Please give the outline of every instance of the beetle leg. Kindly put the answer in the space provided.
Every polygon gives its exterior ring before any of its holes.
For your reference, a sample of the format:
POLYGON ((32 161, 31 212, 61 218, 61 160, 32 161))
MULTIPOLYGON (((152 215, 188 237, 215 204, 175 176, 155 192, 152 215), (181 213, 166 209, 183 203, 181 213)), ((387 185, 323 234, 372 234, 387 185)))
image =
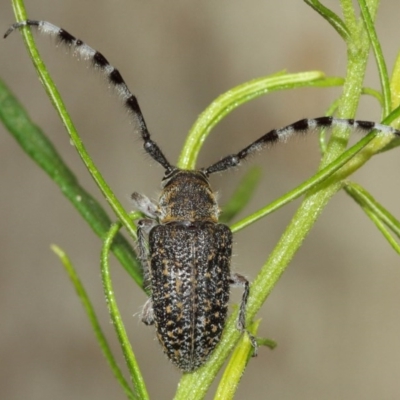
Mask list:
POLYGON ((153 325, 154 323, 154 316, 153 303, 151 298, 148 298, 148 299, 144 305, 143 308, 141 315, 141 319, 144 324, 149 325, 153 325))
MULTIPOLYGON (((138 241, 139 255, 144 274, 144 285, 146 288, 149 284, 150 280, 149 272, 150 274, 149 261, 149 255, 146 238, 145 236, 149 233, 150 229, 156 224, 156 221, 149 219, 142 219, 138 221, 137 228, 138 241)), ((150 296, 143 307, 141 314, 141 319, 144 324, 149 325, 154 325, 154 315, 153 304, 150 296)))
POLYGON ((133 201, 135 208, 144 214, 148 217, 155 219, 159 217, 160 213, 158 205, 146 196, 136 192, 135 192, 130 196, 133 201))
POLYGON ((246 308, 250 289, 249 282, 245 277, 239 274, 235 273, 231 275, 230 281, 231 285, 240 286, 244 289, 240 306, 238 318, 237 323, 237 329, 242 332, 246 332, 250 340, 253 347, 253 357, 257 355, 258 349, 258 345, 256 339, 250 332, 246 330, 245 322, 246 318, 246 308))
POLYGON ((149 258, 149 254, 148 245, 146 237, 149 233, 152 228, 157 225, 157 221, 150 219, 142 219, 137 221, 137 231, 138 243, 139 257, 143 269, 144 277, 144 283, 145 287, 149 286, 150 278, 149 258))

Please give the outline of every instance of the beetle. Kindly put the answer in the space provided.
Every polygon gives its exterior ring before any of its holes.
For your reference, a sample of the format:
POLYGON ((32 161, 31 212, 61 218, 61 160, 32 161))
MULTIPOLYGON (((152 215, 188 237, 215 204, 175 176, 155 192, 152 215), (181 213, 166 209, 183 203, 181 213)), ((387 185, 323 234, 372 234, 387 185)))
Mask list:
POLYGON ((151 294, 143 308, 142 321, 148 325, 155 324, 157 336, 166 355, 182 371, 191 372, 202 366, 220 341, 227 316, 231 285, 243 286, 243 293, 238 315, 237 328, 249 335, 254 350, 253 355, 257 355, 257 341, 246 329, 246 306, 250 289, 249 281, 241 274, 231 273, 232 233, 228 226, 219 223, 220 208, 209 182, 210 175, 238 166, 251 155, 273 144, 286 141, 289 137, 323 128, 341 126, 368 132, 374 129, 390 134, 400 136, 400 132, 391 127, 372 122, 328 117, 301 120, 279 129, 273 129, 237 153, 226 156, 209 167, 196 170, 183 170, 171 165, 157 144, 152 140, 136 97, 130 90, 118 70, 100 53, 63 29, 45 21, 26 20, 13 24, 3 36, 7 37, 14 30, 27 26, 37 27, 41 33, 53 35, 62 43, 73 49, 74 53, 91 62, 94 67, 104 73, 137 123, 145 151, 165 170, 158 203, 135 191, 132 196, 133 203, 146 217, 138 222, 138 242, 139 256, 151 294))
MULTIPOLYGON (((249 282, 240 274, 231 274, 230 268, 232 249, 232 233, 226 225, 218 223, 219 207, 206 175, 203 171, 192 171, 182 170, 172 167, 165 175, 162 182, 162 190, 158 204, 135 192, 132 197, 137 208, 150 218, 140 221, 138 231, 140 257, 149 269, 147 276, 151 291, 151 296, 145 305, 142 315, 143 322, 147 324, 155 324, 158 338, 169 359, 182 370, 188 372, 195 370, 203 364, 220 340, 227 315, 230 284, 241 285, 244 289, 237 325, 239 330, 245 331, 245 308, 249 292, 249 282), (149 250, 146 249, 145 236, 148 232, 149 250)), ((248 333, 254 348, 254 356, 257 351, 257 343, 254 337, 248 333)))

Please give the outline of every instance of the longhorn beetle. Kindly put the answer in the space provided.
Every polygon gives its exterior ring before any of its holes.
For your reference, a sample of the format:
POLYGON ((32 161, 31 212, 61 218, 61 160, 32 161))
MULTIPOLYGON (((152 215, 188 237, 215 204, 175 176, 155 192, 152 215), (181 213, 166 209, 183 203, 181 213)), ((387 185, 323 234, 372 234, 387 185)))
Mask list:
POLYGON ((137 122, 145 151, 165 169, 160 197, 157 203, 138 193, 133 193, 132 197, 135 207, 148 217, 138 222, 138 248, 146 279, 151 289, 151 294, 143 309, 142 320, 147 325, 155 324, 158 338, 168 358, 182 371, 192 372, 204 364, 220 340, 226 319, 231 284, 239 285, 244 288, 236 327, 242 332, 247 332, 254 348, 253 354, 257 354, 257 343, 254 337, 245 330, 246 306, 249 293, 249 283, 245 277, 230 272, 232 245, 232 233, 226 225, 218 223, 220 211, 215 194, 211 188, 208 179, 210 175, 237 166, 251 155, 272 144, 281 142, 298 133, 306 133, 319 128, 330 128, 338 125, 367 132, 376 129, 388 134, 400 136, 400 132, 391 127, 372 122, 326 117, 300 120, 283 128, 272 130, 235 154, 228 155, 210 166, 199 170, 182 170, 170 164, 158 146, 151 138, 136 97, 129 89, 118 70, 112 66, 102 54, 64 30, 44 21, 27 20, 13 24, 3 36, 7 37, 13 30, 26 26, 37 27, 41 33, 52 35, 72 49, 74 53, 89 61, 108 78, 137 122))

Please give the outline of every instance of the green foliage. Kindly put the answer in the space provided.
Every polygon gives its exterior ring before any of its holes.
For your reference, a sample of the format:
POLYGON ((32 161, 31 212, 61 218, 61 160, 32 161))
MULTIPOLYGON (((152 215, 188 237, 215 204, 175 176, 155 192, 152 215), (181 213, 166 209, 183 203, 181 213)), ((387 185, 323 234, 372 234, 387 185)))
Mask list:
MULTIPOLYGON (((0 118, 21 146, 38 166, 48 173, 104 243, 101 261, 105 295, 132 381, 131 388, 118 368, 85 292, 73 267, 65 254, 58 247, 54 248, 68 272, 89 317, 100 345, 115 375, 130 399, 148 399, 148 394, 122 323, 114 297, 108 264, 108 255, 111 250, 136 283, 143 288, 143 280, 139 263, 133 249, 118 231, 123 225, 136 240, 135 220, 122 207, 89 156, 38 53, 29 28, 23 28, 22 33, 36 70, 75 147, 99 188, 114 212, 118 222, 114 224, 97 202, 80 185, 43 132, 32 123, 23 108, 4 84, 0 82, 0 118)), ((375 95, 382 106, 383 122, 396 124, 400 114, 400 62, 397 61, 390 79, 373 22, 377 10, 378 0, 357 0, 362 14, 358 19, 352 0, 341 0, 343 19, 317 1, 304 0, 331 24, 347 45, 348 64, 345 78, 325 77, 322 72, 314 71, 291 74, 281 72, 244 83, 219 96, 200 116, 189 133, 178 162, 180 168, 195 168, 197 156, 206 138, 213 128, 235 108, 257 97, 279 90, 290 90, 300 87, 329 87, 343 85, 342 94, 329 111, 341 118, 354 118, 360 97, 363 93, 375 95), (371 47, 376 60, 382 91, 363 88, 363 80, 371 47)), ((372 132, 352 147, 346 150, 349 132, 336 128, 326 144, 325 137, 321 136, 322 159, 319 169, 315 175, 279 199, 234 224, 231 228, 235 232, 262 218, 296 198, 304 196, 303 202, 253 283, 247 309, 247 324, 256 330, 259 324, 252 325, 252 321, 322 211, 334 194, 343 188, 362 208, 395 250, 400 254, 400 247, 396 239, 400 238, 400 222, 359 185, 346 181, 347 177, 363 165, 374 155, 400 145, 400 140, 372 132)), ((234 312, 228 322, 220 344, 212 355, 208 363, 194 373, 184 375, 178 387, 175 399, 202 399, 214 378, 239 341, 241 335, 235 327, 238 312, 234 312)), ((243 338, 232 356, 217 392, 216 398, 232 398, 247 363, 251 345, 243 338)), ((259 172, 255 170, 247 175, 225 208, 224 220, 229 221, 246 205, 259 179, 259 172)), ((12 0, 17 20, 28 19, 22 0, 12 0)), ((274 346, 264 339, 264 345, 274 346)))

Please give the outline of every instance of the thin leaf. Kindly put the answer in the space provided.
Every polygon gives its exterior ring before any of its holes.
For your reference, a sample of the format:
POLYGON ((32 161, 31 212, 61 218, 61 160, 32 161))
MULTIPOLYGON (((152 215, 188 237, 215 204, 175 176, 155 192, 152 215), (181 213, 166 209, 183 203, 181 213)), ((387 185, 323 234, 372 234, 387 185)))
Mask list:
POLYGON ((253 99, 274 91, 292 89, 302 87, 324 87, 339 86, 343 84, 343 78, 331 77, 325 78, 324 73, 317 71, 312 71, 293 74, 277 74, 252 80, 244 83, 236 87, 221 95, 211 103, 199 117, 191 129, 186 140, 177 165, 183 169, 194 169, 196 166, 196 161, 201 148, 205 140, 211 131, 222 119, 239 106, 253 99))
MULTIPOLYGON (((390 82, 390 87, 392 103, 391 105, 393 109, 397 107, 400 106, 400 52, 399 52, 396 58, 396 60, 393 69, 390 82)), ((394 122, 394 126, 400 126, 400 120, 394 122)))
POLYGON ((345 24, 339 16, 316 0, 304 0, 306 4, 307 4, 311 7, 330 23, 333 28, 337 31, 342 38, 346 41, 349 39, 349 32, 345 24))
POLYGON ((120 314, 114 294, 108 260, 109 255, 113 240, 121 227, 121 223, 119 222, 112 225, 104 241, 101 254, 101 269, 104 292, 110 315, 116 332, 132 381, 135 393, 141 400, 147 400, 149 398, 145 384, 134 354, 120 314))
MULTIPOLYGON (((380 106, 383 106, 383 98, 381 92, 378 91, 372 88, 366 87, 365 86, 362 90, 362 94, 369 95, 373 97, 377 100, 378 100, 380 106)), ((384 117, 385 116, 382 116, 382 120, 384 117)))
MULTIPOLYGON (((380 105, 382 105, 382 97, 381 93, 371 88, 365 87, 362 90, 362 94, 365 95, 369 95, 377 99, 380 105)), ((326 135, 325 135, 328 130, 326 129, 321 129, 319 136, 319 143, 320 149, 322 156, 325 152, 327 147, 326 135)), ((329 116, 333 116, 337 109, 340 103, 341 99, 342 98, 337 98, 330 106, 324 115, 329 116)))
MULTIPOLYGON (((35 163, 43 169, 58 186, 63 193, 87 222, 92 229, 100 238, 104 238, 111 225, 111 221, 107 214, 97 201, 80 185, 77 179, 65 163, 52 144, 39 127, 33 123, 22 106, 2 81, 0 79, 0 119, 22 148, 32 159, 35 163)), ((123 235, 118 234, 111 249, 126 270, 139 285, 143 287, 142 269, 134 251, 123 235)))
POLYGON ((393 249, 400 255, 400 246, 398 242, 394 239, 390 232, 382 221, 374 212, 369 209, 365 209, 364 211, 368 216, 375 224, 377 227, 381 232, 393 249))
POLYGON ((60 259, 79 297, 91 324, 102 351, 110 366, 112 371, 122 387, 129 399, 135 400, 136 399, 140 399, 134 393, 121 372, 113 355, 110 347, 100 325, 92 304, 80 279, 67 254, 59 247, 53 244, 51 248, 60 259))
MULTIPOLYGON (((400 107, 400 52, 397 56, 393 69, 390 84, 390 89, 392 96, 392 108, 396 108, 400 107)), ((395 147, 400 146, 400 139, 392 142, 382 151, 390 150, 395 147)), ((393 126, 400 128, 400 118, 399 118, 393 122, 393 126)))
MULTIPOLYGON (((40 56, 34 41, 29 27, 25 26, 20 29, 26 44, 28 52, 35 68, 44 87, 68 133, 73 144, 95 182, 117 216, 121 220, 131 236, 136 240, 136 229, 133 223, 129 218, 128 214, 124 209, 102 176, 87 152, 66 109, 65 105, 40 56)), ((12 2, 17 22, 28 19, 23 0, 12 0, 12 2)))
MULTIPOLYGON (((389 116, 391 118, 385 118, 383 122, 384 123, 388 124, 394 122, 396 126, 396 120, 398 121, 400 117, 400 105, 392 111, 389 116)), ((400 146, 400 138, 396 137, 380 150, 380 154, 393 149, 400 146)))
POLYGON ((219 218, 219 222, 227 224, 238 214, 243 210, 251 199, 260 181, 262 174, 260 167, 252 167, 246 174, 240 182, 238 186, 229 200, 222 208, 223 211, 219 218))
POLYGON ((304 194, 309 190, 328 178, 341 168, 353 158, 375 138, 376 132, 372 132, 365 137, 349 149, 333 162, 297 187, 273 202, 231 226, 231 230, 235 233, 271 213, 275 211, 304 194))
POLYGON ((349 194, 361 207, 371 219, 389 242, 392 247, 400 254, 400 244, 395 241, 391 234, 392 231, 399 239, 400 237, 400 221, 393 216, 390 212, 374 199, 372 195, 366 191, 363 187, 355 183, 346 182, 344 188, 347 194, 349 194))
MULTIPOLYGON (((222 376, 214 398, 214 400, 232 400, 237 390, 239 384, 249 360, 250 359, 254 349, 248 335, 244 334, 235 349, 222 376)), ((261 319, 248 326, 249 332, 256 336, 261 319)))
POLYGON ((390 88, 389 77, 385 61, 383 55, 380 43, 377 36, 372 18, 365 0, 358 0, 361 12, 362 17, 364 22, 374 54, 378 68, 378 72, 380 80, 383 97, 383 113, 384 117, 390 113, 391 109, 391 95, 390 88))

